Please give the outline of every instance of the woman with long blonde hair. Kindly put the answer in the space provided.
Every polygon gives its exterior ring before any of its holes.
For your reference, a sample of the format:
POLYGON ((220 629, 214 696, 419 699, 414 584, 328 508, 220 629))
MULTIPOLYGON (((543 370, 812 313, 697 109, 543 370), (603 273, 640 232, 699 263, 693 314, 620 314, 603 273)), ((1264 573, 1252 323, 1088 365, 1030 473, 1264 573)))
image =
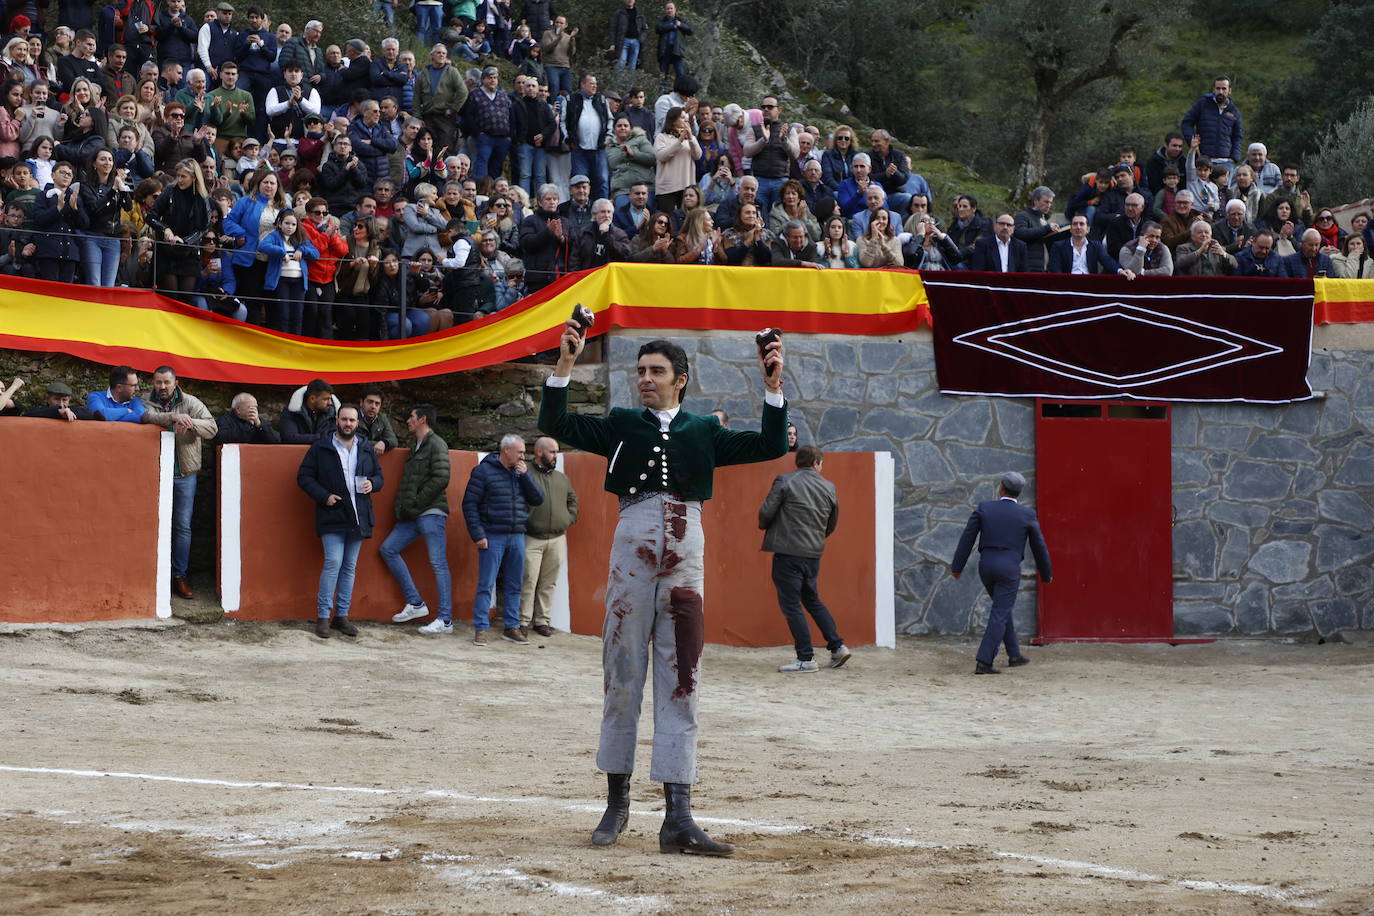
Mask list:
POLYGON ((189 157, 178 162, 174 169, 174 182, 161 193, 146 217, 148 225, 153 229, 159 242, 155 255, 158 289, 171 294, 194 292, 200 273, 200 241, 211 220, 210 203, 199 165, 189 157))

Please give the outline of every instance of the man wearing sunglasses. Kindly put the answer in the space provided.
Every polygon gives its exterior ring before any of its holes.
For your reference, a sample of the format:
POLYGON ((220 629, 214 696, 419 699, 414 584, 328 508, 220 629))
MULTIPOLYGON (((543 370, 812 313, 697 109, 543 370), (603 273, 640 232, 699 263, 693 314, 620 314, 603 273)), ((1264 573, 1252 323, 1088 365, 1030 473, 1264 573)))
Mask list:
POLYGON ((781 106, 778 97, 770 95, 764 97, 760 105, 763 123, 751 127, 743 146, 743 153, 752 159, 751 169, 759 184, 758 201, 761 213, 768 214, 776 201, 779 190, 790 174, 790 166, 800 153, 798 139, 790 124, 783 121, 781 106))

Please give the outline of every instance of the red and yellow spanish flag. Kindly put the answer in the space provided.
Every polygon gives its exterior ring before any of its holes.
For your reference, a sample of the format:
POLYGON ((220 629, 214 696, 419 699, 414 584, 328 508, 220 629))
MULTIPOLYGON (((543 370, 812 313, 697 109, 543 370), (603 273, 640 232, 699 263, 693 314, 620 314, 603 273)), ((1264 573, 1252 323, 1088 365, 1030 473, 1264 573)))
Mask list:
POLYGON ((1374 322, 1374 280, 1359 280, 1316 278, 1314 282, 1314 323, 1318 325, 1337 323, 1365 323, 1374 322))
MULTIPOLYGON (((0 348, 65 353, 100 363, 129 365, 143 372, 169 362, 187 377, 247 384, 300 384, 318 376, 342 383, 431 376, 510 361, 556 347, 564 323, 576 303, 586 305, 598 315, 593 335, 609 329, 751 331, 774 325, 791 332, 884 336, 912 331, 930 322, 929 296, 956 296, 947 289, 925 286, 917 272, 901 270, 830 270, 619 263, 565 277, 500 313, 446 331, 398 341, 364 342, 323 341, 279 333, 217 316, 144 290, 96 288, 13 278, 0 279, 0 348)), ((1315 323, 1374 322, 1374 281, 1315 279, 1315 323)), ((1069 279, 1044 276, 1047 288, 1069 279)))
POLYGON ((11 277, 0 282, 0 348, 65 353, 100 363, 126 364, 144 372, 169 362, 187 377, 247 384, 301 384, 320 376, 339 383, 431 376, 510 361, 555 347, 574 305, 581 303, 598 314, 594 335, 612 328, 747 331, 775 325, 791 332, 887 335, 913 330, 930 319, 924 286, 916 272, 618 264, 567 276, 496 315, 433 334, 396 341, 366 342, 323 341, 275 332, 208 313, 144 290, 94 288, 11 277))

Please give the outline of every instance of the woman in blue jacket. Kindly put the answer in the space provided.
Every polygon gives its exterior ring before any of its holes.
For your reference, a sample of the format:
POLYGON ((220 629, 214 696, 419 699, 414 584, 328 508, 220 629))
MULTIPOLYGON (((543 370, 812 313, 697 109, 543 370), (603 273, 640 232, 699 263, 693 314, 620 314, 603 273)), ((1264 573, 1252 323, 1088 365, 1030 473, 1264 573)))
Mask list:
POLYGON ((305 290, 309 287, 308 263, 318 259, 319 253, 305 235, 293 210, 285 209, 280 211, 276 219, 276 228, 259 242, 259 249, 266 257, 265 291, 277 291, 277 302, 271 307, 268 327, 296 335, 302 334, 305 290))
POLYGON ((256 172, 244 196, 232 208, 224 220, 224 233, 236 239, 237 247, 231 258, 238 296, 247 308, 249 324, 263 325, 267 260, 259 251, 259 242, 275 228, 279 214, 290 207, 277 175, 272 171, 264 169, 256 172))
POLYGON ((80 259, 79 232, 87 228, 86 215, 80 204, 78 186, 73 186, 74 171, 71 163, 59 162, 53 166, 52 174, 53 182, 37 198, 34 205, 33 218, 37 231, 34 240, 36 247, 34 257, 39 278, 67 283, 73 282, 76 265, 80 259))

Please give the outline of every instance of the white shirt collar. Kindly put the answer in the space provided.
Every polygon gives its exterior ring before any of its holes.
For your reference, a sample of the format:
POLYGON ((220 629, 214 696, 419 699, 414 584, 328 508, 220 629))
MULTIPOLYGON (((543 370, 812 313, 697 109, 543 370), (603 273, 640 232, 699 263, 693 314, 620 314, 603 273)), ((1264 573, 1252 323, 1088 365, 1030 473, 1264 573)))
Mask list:
POLYGON ((660 422, 660 430, 667 431, 675 418, 682 408, 680 404, 668 410, 649 409, 660 422))

